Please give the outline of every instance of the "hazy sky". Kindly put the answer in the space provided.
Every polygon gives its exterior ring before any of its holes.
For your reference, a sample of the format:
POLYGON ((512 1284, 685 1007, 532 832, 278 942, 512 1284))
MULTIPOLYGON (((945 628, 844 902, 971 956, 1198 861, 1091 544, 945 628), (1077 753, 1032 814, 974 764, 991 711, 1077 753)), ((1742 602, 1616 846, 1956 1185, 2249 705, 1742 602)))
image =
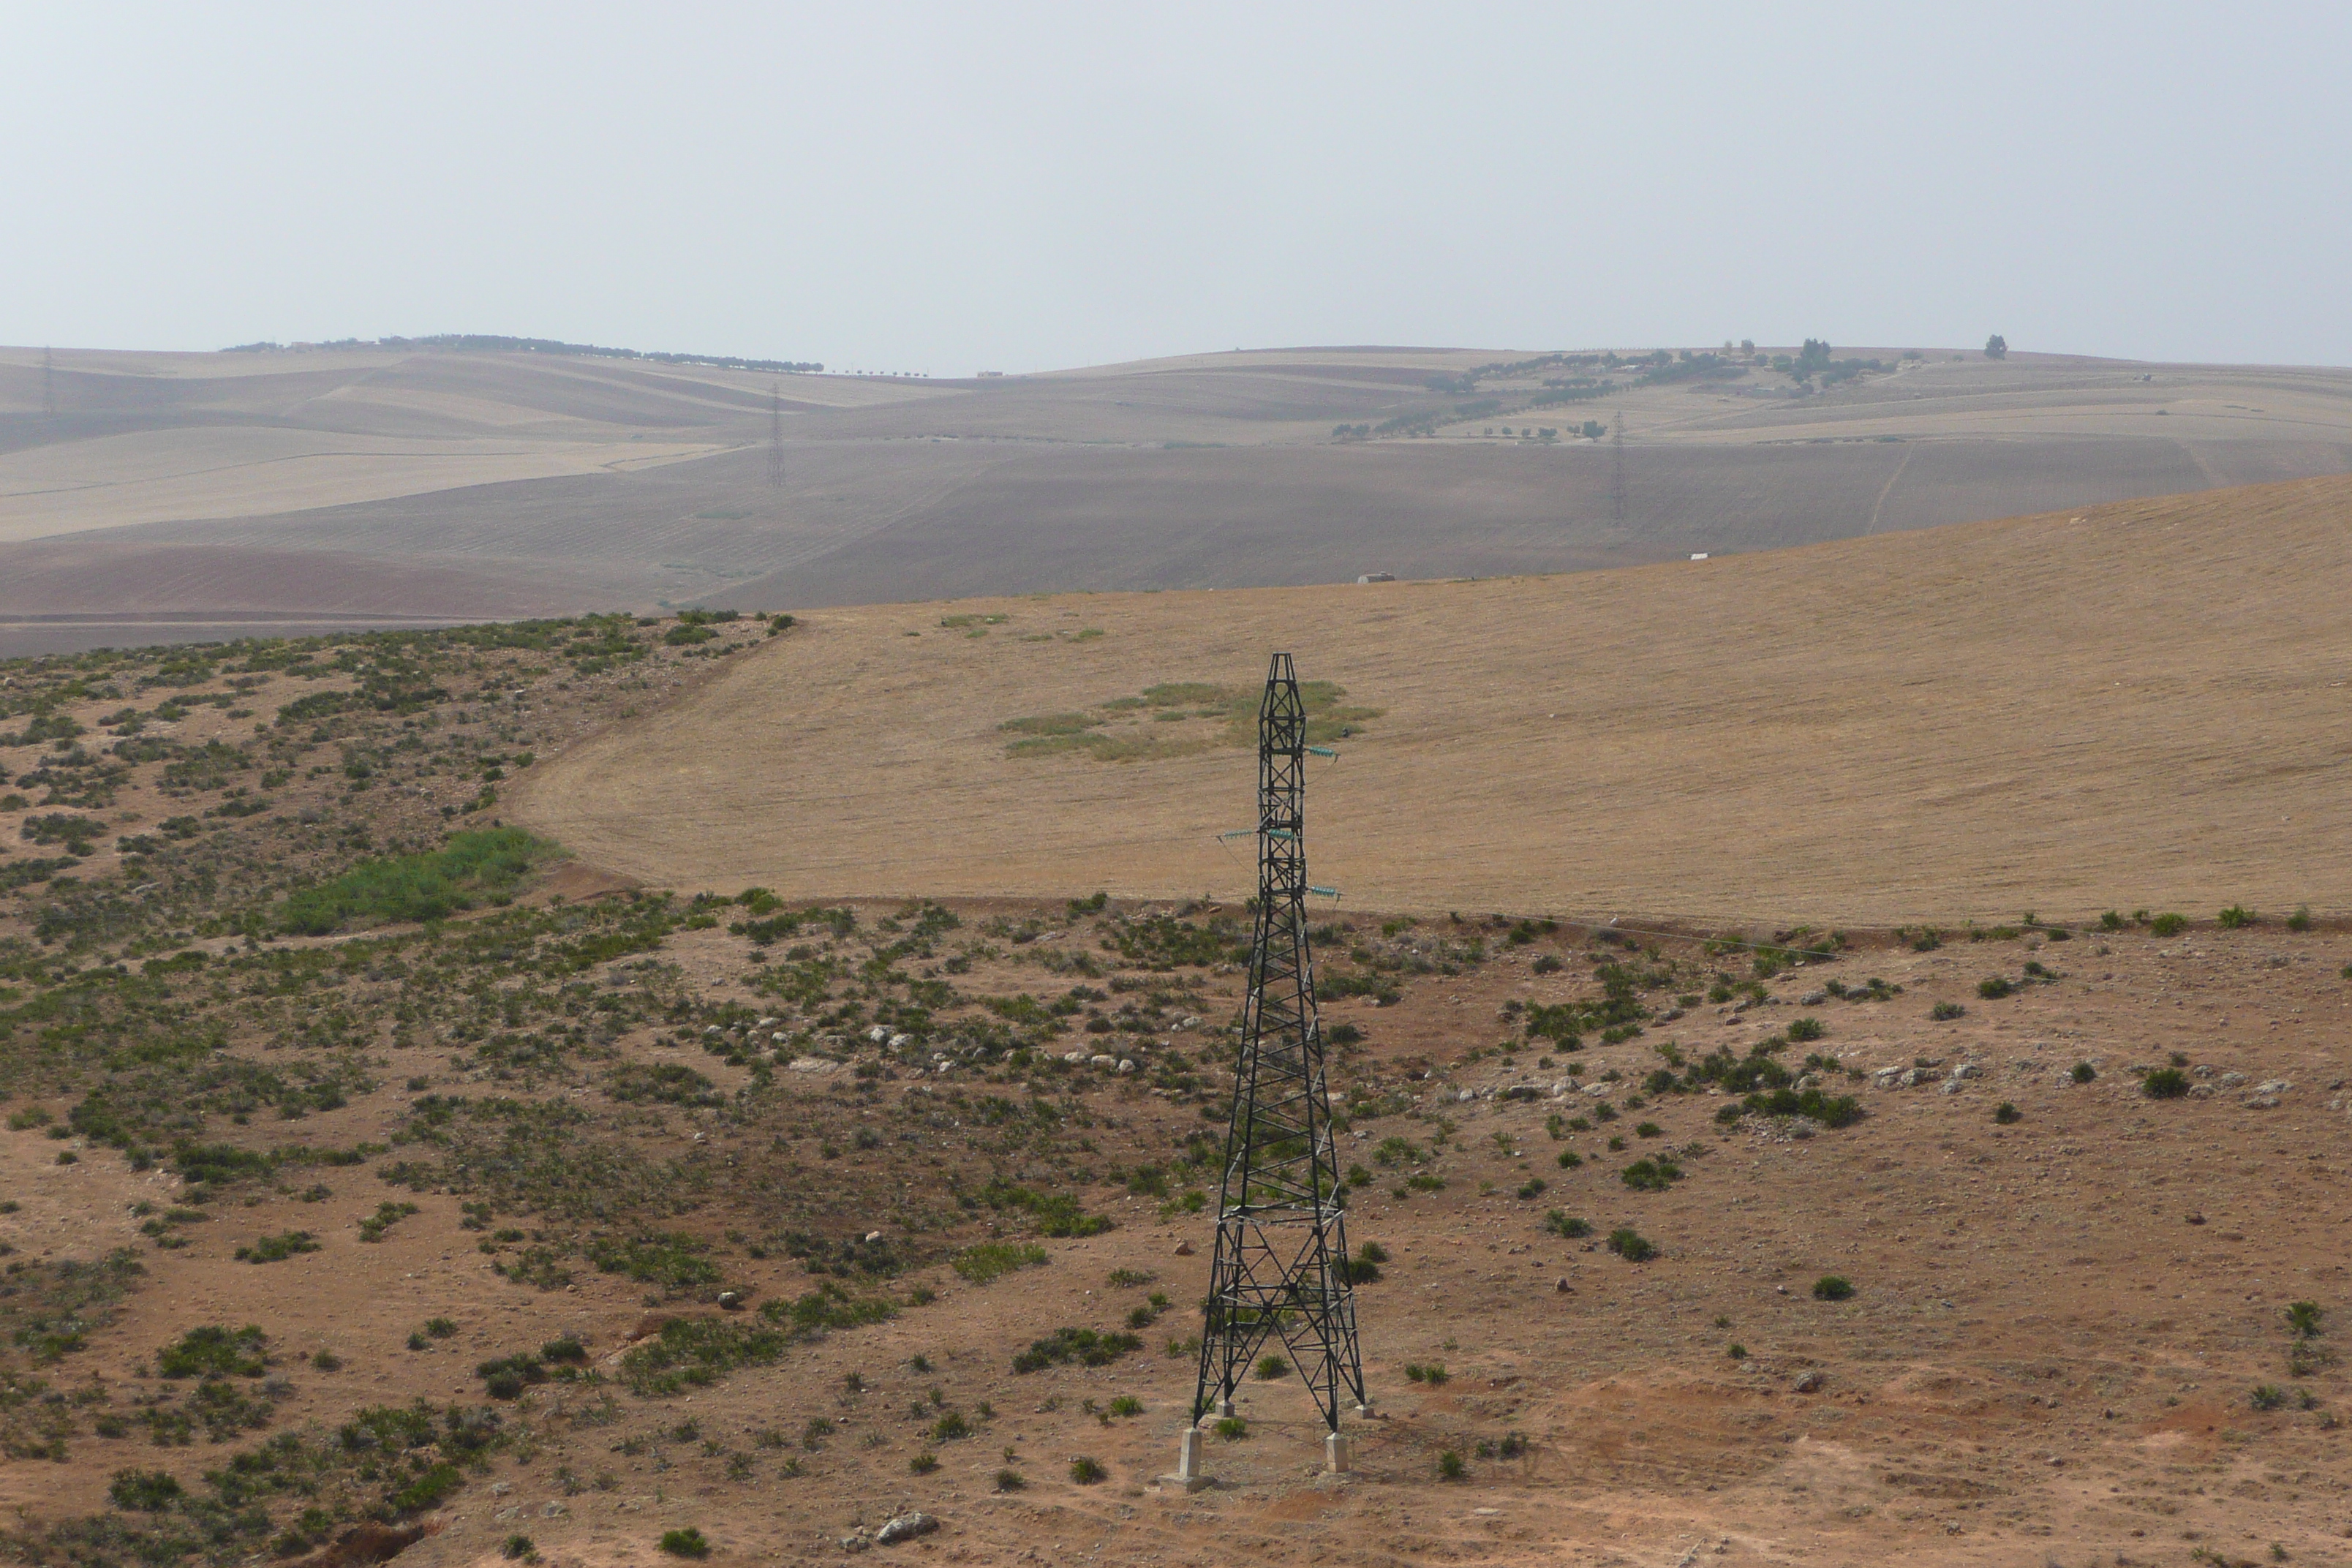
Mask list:
POLYGON ((1975 345, 1998 330, 2016 347, 2137 357, 2352 363, 2352 5, 0 5, 12 65, 0 100, 0 342, 205 349, 243 342, 475 331, 949 374, 1057 367, 1233 346, 1381 342, 1531 349, 1829 339, 1839 345, 1975 345))

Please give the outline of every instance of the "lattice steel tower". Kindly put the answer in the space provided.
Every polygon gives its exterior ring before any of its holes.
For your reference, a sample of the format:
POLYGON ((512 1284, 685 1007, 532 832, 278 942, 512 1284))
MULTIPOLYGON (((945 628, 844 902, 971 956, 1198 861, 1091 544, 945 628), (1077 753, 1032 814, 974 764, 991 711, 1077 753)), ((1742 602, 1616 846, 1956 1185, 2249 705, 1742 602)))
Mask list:
POLYGON ((1231 1415, 1235 1389, 1268 1342, 1279 1339, 1318 1402, 1329 1433, 1327 1447, 1333 1469, 1348 1468, 1346 1444, 1338 1433, 1343 1400, 1368 1415, 1348 1263, 1342 1191, 1332 1139, 1305 902, 1308 889, 1303 837, 1304 767, 1308 747, 1306 713, 1290 654, 1274 654, 1260 709, 1258 900, 1220 1201, 1218 1230, 1182 1476, 1197 1477, 1198 1424, 1205 1415, 1231 1415))
POLYGON ((771 424, 768 454, 768 484, 772 489, 782 489, 785 481, 785 470, 780 385, 772 383, 771 424))

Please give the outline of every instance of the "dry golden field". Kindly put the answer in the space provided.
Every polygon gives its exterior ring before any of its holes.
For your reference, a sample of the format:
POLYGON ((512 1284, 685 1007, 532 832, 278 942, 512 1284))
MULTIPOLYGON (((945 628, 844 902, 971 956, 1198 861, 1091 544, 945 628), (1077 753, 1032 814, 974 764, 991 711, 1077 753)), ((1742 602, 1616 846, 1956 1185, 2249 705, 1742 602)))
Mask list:
POLYGON ((530 775, 518 815, 594 863, 659 886, 768 886, 791 898, 855 894, 1241 895, 1253 872, 1213 835, 1250 822, 1254 758, 1214 721, 1166 721, 1095 706, 1169 681, 1250 688, 1276 647, 1379 714, 1309 784, 1311 866, 1357 908, 1861 924, 2172 907, 2342 910, 2352 901, 2352 850, 2338 827, 2352 727, 2352 481, 2327 479, 1906 533, 1750 556, 1564 576, 1156 595, 1065 595, 820 611, 686 700, 587 737, 530 775), (1006 721, 1070 713, 1108 721, 1094 732, 1192 738, 1144 761, 1010 753, 1006 721))

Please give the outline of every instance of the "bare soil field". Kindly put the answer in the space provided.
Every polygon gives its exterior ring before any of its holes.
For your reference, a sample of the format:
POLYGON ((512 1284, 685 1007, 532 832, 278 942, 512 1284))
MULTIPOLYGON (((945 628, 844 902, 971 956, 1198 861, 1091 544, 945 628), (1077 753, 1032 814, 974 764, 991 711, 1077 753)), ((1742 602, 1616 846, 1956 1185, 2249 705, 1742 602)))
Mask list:
POLYGON ((1164 682, 1253 690, 1272 648, 1373 710, 1315 778, 1314 863, 1350 906, 1432 912, 1501 910, 1858 925, 2006 919, 2025 909, 2078 916, 2117 905, 2346 909, 2352 851, 2330 830, 2352 746, 2352 480, 2313 480, 1604 574, 1194 594, 1064 595, 816 611, 695 697, 614 729, 534 773, 514 805, 520 817, 597 863, 660 885, 767 886, 792 896, 1030 894, 1101 884, 1120 897, 1242 896, 1253 870, 1214 836, 1247 823, 1245 733, 1146 695, 1164 682))
MULTIPOLYGON (((258 563, 276 615, 325 618, 310 585, 381 574, 373 597, 404 616, 451 616, 520 574, 563 611, 711 603, 763 610, 1003 593, 1231 587, 1347 581, 1371 570, 1414 577, 1568 571, 1733 552, 2352 469, 2352 374, 2322 369, 2149 365, 2048 356, 1840 350, 1860 371, 1798 379, 1784 353, 1675 361, 1384 348, 1273 350, 963 381, 751 373, 562 355, 347 347, 214 354, 59 353, 45 381, 38 351, 0 349, 0 618, 60 608, 99 616, 136 597, 208 626, 236 625, 232 603, 154 569, 162 547, 233 547, 258 563), (94 584, 41 546, 81 531, 121 553, 120 580, 94 584), (783 401, 785 479, 769 483, 770 396, 783 401), (1614 447, 1578 432, 1622 415, 1622 507, 1614 447)), ((47 644, 35 624, 12 646, 80 647, 70 628, 47 644)))
MULTIPOLYGON (((2352 1535, 2344 1247, 2352 926, 2261 900, 2248 921, 2155 893, 1967 927, 1628 930, 1606 903, 1514 904, 1490 879, 1461 916, 1351 900, 1314 929, 1373 1394, 1348 1478, 1321 1475, 1319 1432, 1295 1379, 1250 1384, 1196 1494, 1160 1483, 1187 1418, 1245 924, 1231 900, 1087 897, 1125 869, 1115 839, 1053 896, 786 898, 740 887, 759 818, 729 866, 649 878, 513 833, 518 789, 542 813, 664 721, 776 687, 827 690, 814 648, 943 726, 898 643, 984 687, 992 657, 1090 658, 1135 635, 1109 616, 1056 637, 1023 603, 931 610, 861 645, 856 621, 588 621, 8 662, 0 676, 0 1492, 11 1559, 48 1568, 192 1568, 272 1558, 310 1568, 876 1562, 2056 1564, 2334 1562, 2352 1535), (885 1525, 921 1514, 931 1531, 884 1544, 885 1525)), ((1025 688, 1095 721, 984 731, 1085 823, 1100 783, 1198 766, 1203 813, 1246 814, 1254 761, 1229 731, 1263 656, 1246 617, 1224 631, 1240 670, 1107 667, 1082 685, 1025 688)), ((2338 570, 2294 529, 2335 502, 2326 489, 2229 498, 2277 566, 2255 574, 2179 510, 2105 527, 2179 535, 2222 606, 2205 633, 2150 567, 2144 678, 2197 712, 2204 637, 2230 631, 2271 736, 2321 728, 2255 610, 2305 626, 2302 584, 2338 570)), ((1346 755, 1308 784, 1311 866, 1376 818, 1349 781, 1422 723, 1409 700, 1350 672, 1312 700, 1346 755)), ((2063 520, 1972 528, 1971 571, 1908 563, 1951 595, 2063 547, 2063 520)), ((1824 714, 1895 707, 1816 641, 1799 657, 1750 643, 1757 691, 1816 668, 1824 714)), ((872 880, 980 865, 929 827, 865 844, 872 880)), ((2238 874, 2337 889, 2316 815, 2238 874)), ((779 763, 705 730, 704 760, 752 773, 779 763)), ((1645 573, 1576 580, 1637 615, 1645 573)), ((1125 616, 1226 595, 1076 601, 1125 616)), ((795 835, 845 837, 810 789, 795 835)), ((2011 729, 2050 721, 2013 693, 1992 710, 2011 729)), ((1808 805, 1834 757, 1782 784, 1808 805)), ((1916 535, 1827 550, 1918 552, 1916 535)), ((1886 593, 1849 561, 1829 581, 1886 593)))

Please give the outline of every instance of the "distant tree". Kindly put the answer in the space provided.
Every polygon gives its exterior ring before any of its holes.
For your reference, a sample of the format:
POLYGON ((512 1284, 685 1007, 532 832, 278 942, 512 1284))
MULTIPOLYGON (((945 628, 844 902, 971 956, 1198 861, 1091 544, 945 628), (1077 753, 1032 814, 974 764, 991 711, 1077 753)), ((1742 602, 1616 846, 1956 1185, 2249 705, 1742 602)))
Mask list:
POLYGON ((1800 374, 1807 374, 1827 368, 1831 362, 1832 347, 1826 341, 1808 338, 1804 342, 1796 361, 1800 374))
POLYGON ((1985 356, 1989 359, 1998 360, 2005 359, 2008 350, 2005 339, 2001 334, 1994 333, 1987 339, 1984 349, 1985 356))
POLYGON ((1752 355, 1755 352, 1755 343, 1753 340, 1748 339, 1742 339, 1739 345, 1741 353, 1752 355))

